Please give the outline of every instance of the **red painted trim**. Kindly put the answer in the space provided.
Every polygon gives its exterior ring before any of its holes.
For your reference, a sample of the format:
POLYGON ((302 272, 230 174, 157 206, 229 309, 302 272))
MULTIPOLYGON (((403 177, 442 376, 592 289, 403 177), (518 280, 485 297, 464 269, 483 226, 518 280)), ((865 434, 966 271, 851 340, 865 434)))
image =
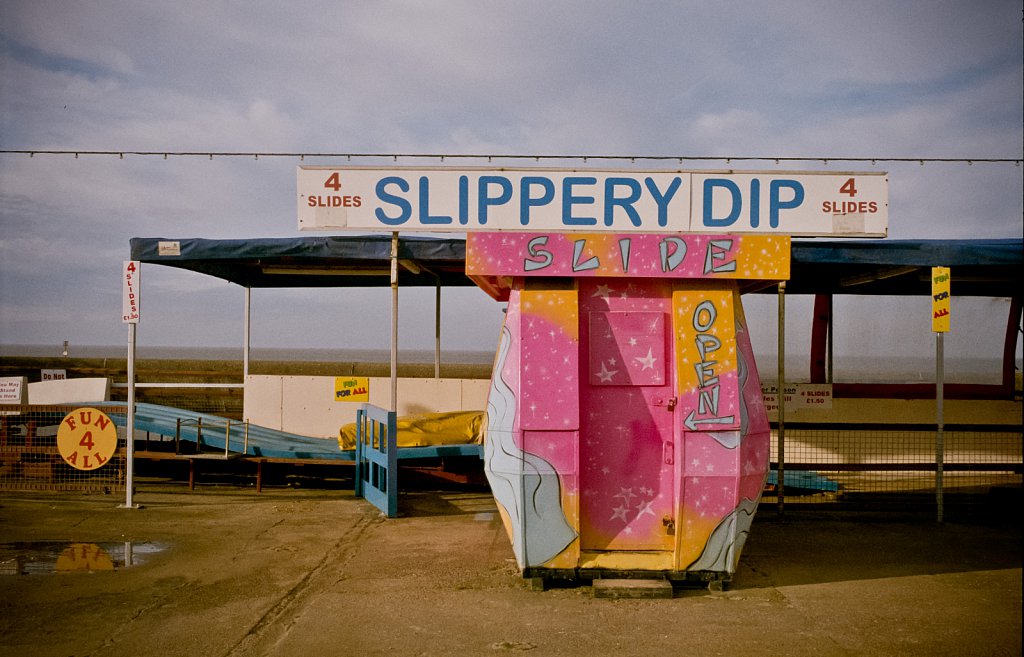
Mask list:
POLYGON ((831 295, 817 294, 814 298, 814 304, 812 320, 810 369, 810 383, 826 383, 826 371, 828 330, 831 323, 831 295))

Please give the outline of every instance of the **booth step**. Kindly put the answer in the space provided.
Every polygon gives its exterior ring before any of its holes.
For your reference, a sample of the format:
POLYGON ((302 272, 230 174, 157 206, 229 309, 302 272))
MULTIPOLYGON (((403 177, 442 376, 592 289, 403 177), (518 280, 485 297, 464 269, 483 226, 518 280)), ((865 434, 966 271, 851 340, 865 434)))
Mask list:
POLYGON ((592 582, 593 597, 618 599, 623 598, 642 598, 646 599, 667 598, 673 598, 673 587, 669 581, 662 579, 597 579, 592 582))

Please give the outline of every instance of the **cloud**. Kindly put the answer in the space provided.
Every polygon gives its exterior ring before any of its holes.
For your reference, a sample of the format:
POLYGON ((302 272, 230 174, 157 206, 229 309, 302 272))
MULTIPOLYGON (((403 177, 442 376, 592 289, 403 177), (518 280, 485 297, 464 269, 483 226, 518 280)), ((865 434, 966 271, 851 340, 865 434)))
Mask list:
MULTIPOLYGON (((0 143, 5 148, 120 150, 679 155, 1020 157, 1024 103, 1019 2, 908 2, 731 4, 692 2, 604 3, 495 2, 259 3, 68 3, 55 0, 11 0, 0 4, 0 143)), ((235 238, 295 235, 295 165, 289 158, 0 156, 0 283, 4 340, 33 341, 57 308, 85 320, 70 326, 93 341, 116 335, 120 268, 132 236, 235 238)), ((1008 165, 863 164, 890 171, 891 237, 1020 237, 1023 191, 1019 168, 1008 165)), ((260 291, 261 342, 380 345, 379 301, 373 292, 334 295, 298 291, 280 295, 260 291)), ((239 338, 238 318, 217 315, 242 303, 235 287, 204 277, 169 271, 149 276, 147 289, 170 309, 151 307, 146 339, 234 344, 239 338)), ((490 350, 495 335, 462 323, 459 312, 500 322, 497 305, 474 290, 458 291, 446 319, 459 345, 490 350)), ((432 316, 432 294, 410 292, 405 317, 432 316)), ((402 337, 429 349, 433 339, 404 323, 402 337)), ((433 161, 381 158, 352 164, 439 164, 433 161)), ((651 167, 650 161, 589 162, 587 166, 651 167)), ((782 168, 851 168, 811 162, 782 168)), ((580 160, 544 161, 543 166, 581 166, 580 160)), ((333 159, 307 158, 304 164, 346 164, 333 159)), ((444 164, 487 165, 483 160, 448 160, 444 164)), ((720 168, 720 161, 685 165, 720 168)), ((777 168, 768 161, 747 168, 777 168)))

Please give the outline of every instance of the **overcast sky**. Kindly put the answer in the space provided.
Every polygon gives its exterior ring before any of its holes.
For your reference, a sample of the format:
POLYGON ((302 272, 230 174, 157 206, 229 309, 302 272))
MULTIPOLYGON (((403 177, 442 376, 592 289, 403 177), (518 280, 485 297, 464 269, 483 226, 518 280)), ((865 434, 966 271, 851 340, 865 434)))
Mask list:
MULTIPOLYGON (((0 148, 5 149, 388 153, 821 157, 1022 158, 1022 7, 1020 1, 754 2, 83 2, 4 0, 0 5, 0 148)), ((294 158, 87 156, 0 154, 0 341, 4 344, 123 344, 128 331, 120 320, 120 268, 132 236, 231 238, 297 236, 294 158)), ((890 172, 889 238, 1021 237, 1022 231, 1022 168, 1012 164, 866 163, 841 168, 890 172)), ((386 290, 255 291, 253 295, 254 347, 388 348, 389 295, 386 290)), ((241 345, 242 291, 234 285, 200 275, 150 265, 144 269, 139 345, 241 345)), ((475 288, 445 292, 444 349, 494 349, 501 318, 499 306, 475 288)), ((402 292, 402 346, 432 349, 432 291, 402 292)), ((782 168, 820 169, 823 163, 784 164, 782 168)), ((721 162, 695 162, 687 167, 717 168, 721 162)), ((438 164, 422 160, 400 160, 398 164, 438 164)), ((308 159, 303 164, 345 164, 308 159)), ((358 164, 391 163, 360 158, 358 164)))

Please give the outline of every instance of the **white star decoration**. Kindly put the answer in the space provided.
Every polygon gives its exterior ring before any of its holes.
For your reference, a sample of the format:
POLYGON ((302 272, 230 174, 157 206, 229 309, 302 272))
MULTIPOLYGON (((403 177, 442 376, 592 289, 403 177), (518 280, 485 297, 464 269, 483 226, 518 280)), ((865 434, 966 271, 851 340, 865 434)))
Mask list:
POLYGON ((642 366, 642 370, 653 369, 657 358, 653 357, 652 350, 653 349, 649 348, 646 357, 634 357, 634 360, 638 361, 642 366))
POLYGON ((613 516, 609 520, 615 520, 616 518, 620 518, 624 521, 628 523, 628 519, 626 515, 628 508, 624 505, 612 509, 613 516))
POLYGON ((602 362, 601 367, 601 371, 597 373, 600 382, 605 383, 609 383, 615 374, 617 374, 618 370, 608 370, 606 364, 602 362))
POLYGON ((638 513, 637 518, 646 514, 653 516, 655 516, 655 514, 651 507, 653 500, 650 500, 646 502, 641 501, 637 506, 638 513))
POLYGON ((620 488, 620 492, 612 497, 621 497, 624 499, 624 503, 628 504, 632 498, 636 496, 633 492, 633 488, 620 488))

